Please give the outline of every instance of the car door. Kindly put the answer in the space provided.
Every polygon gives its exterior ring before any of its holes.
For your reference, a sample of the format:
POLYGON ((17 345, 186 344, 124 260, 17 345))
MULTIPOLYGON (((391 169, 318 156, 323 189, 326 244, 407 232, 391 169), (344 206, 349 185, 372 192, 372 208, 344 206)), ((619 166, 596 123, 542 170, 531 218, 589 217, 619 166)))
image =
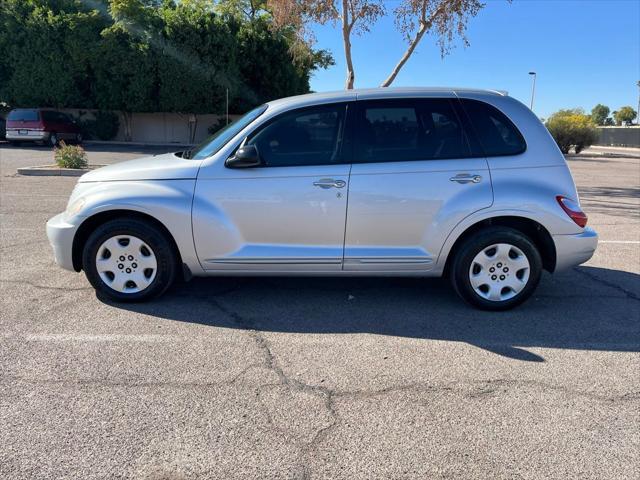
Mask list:
POLYGON ((260 127, 249 135, 244 144, 255 145, 262 161, 262 166, 251 168, 227 168, 219 161, 199 174, 194 197, 193 214, 193 228, 195 245, 203 269, 210 271, 274 272, 281 271, 339 271, 342 267, 348 180, 350 165, 344 161, 343 143, 347 105, 343 103, 311 107, 283 113, 260 127))
POLYGON ((472 155, 467 135, 461 119, 463 114, 455 97, 444 98, 365 100, 357 102, 354 156, 350 179, 345 249, 344 269, 354 271, 427 271, 434 266, 443 243, 456 224, 469 215, 492 204, 493 196, 488 166, 485 157, 472 155))

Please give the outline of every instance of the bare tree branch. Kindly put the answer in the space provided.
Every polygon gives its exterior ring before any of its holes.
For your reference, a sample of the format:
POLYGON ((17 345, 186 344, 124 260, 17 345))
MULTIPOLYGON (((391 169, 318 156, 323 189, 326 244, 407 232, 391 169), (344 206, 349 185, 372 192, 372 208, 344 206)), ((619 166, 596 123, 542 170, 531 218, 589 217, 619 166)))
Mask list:
POLYGON ((405 34, 409 42, 407 49, 389 75, 382 83, 381 87, 388 87, 395 79, 400 71, 412 55, 425 34, 434 30, 438 38, 437 42, 440 48, 443 57, 450 52, 452 42, 456 37, 460 37, 465 45, 469 45, 465 34, 468 20, 476 15, 485 5, 478 0, 404 0, 394 12, 396 16, 396 25, 401 32, 405 34))

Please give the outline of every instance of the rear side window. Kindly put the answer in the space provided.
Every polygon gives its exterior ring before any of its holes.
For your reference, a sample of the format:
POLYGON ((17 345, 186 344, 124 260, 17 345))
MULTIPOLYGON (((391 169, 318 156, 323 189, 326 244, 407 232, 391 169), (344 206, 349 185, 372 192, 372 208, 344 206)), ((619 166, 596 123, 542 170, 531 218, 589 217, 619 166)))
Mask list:
POLYGON ((526 143, 521 133, 509 119, 504 114, 494 107, 481 101, 466 99, 462 99, 461 102, 472 123, 472 127, 477 136, 486 156, 499 156, 520 154, 526 150, 526 143))
POLYGON ((44 120, 49 122, 64 123, 71 123, 71 119, 65 114, 61 112, 53 111, 43 111, 42 114, 44 120))
POLYGON ((12 110, 8 116, 8 120, 13 121, 38 121, 39 119, 37 110, 12 110))
POLYGON ((413 99, 409 100, 383 100, 359 102, 356 139, 356 153, 354 161, 362 163, 444 159, 469 157, 470 152, 462 126, 449 99, 413 99))
POLYGON ((345 104, 307 108, 286 113, 278 117, 261 129, 247 142, 256 146, 261 157, 267 167, 318 165, 339 163, 341 140, 344 132, 345 116, 345 104))

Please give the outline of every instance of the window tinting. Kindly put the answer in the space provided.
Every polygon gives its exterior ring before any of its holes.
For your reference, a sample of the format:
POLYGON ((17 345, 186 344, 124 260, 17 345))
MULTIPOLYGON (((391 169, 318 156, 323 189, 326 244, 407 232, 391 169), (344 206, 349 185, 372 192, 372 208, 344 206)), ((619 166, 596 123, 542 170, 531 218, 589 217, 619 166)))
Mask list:
POLYGON ((268 124, 252 137, 248 143, 256 145, 258 152, 266 166, 276 167, 281 166, 330 164, 339 162, 340 144, 344 127, 345 109, 344 105, 332 105, 300 110, 284 114, 268 124))
POLYGON ((357 136, 357 152, 354 160, 358 162, 381 162, 440 159, 468 157, 470 153, 463 129, 448 99, 417 99, 413 100, 385 100, 360 103, 357 136))
POLYGON ((474 100, 464 99, 462 101, 464 108, 469 116, 474 130, 487 156, 515 155, 526 151, 526 144, 522 135, 511 121, 502 113, 494 107, 483 102, 474 100))
POLYGON ((9 113, 8 120, 13 121, 38 121, 38 112, 35 110, 14 110, 9 113))

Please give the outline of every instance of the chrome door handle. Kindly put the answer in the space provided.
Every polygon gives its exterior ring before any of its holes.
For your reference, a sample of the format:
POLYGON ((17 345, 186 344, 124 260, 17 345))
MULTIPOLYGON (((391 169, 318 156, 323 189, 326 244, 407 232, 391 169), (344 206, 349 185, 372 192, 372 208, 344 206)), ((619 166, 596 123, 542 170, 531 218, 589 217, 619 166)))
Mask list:
POLYGON ((346 182, 342 180, 326 179, 321 179, 321 180, 314 182, 313 185, 324 189, 335 188, 341 188, 345 187, 346 183, 346 182))
POLYGON ((478 183, 482 181, 482 176, 478 175, 464 174, 459 174, 449 179, 450 181, 459 183, 463 184, 470 183, 478 183))

